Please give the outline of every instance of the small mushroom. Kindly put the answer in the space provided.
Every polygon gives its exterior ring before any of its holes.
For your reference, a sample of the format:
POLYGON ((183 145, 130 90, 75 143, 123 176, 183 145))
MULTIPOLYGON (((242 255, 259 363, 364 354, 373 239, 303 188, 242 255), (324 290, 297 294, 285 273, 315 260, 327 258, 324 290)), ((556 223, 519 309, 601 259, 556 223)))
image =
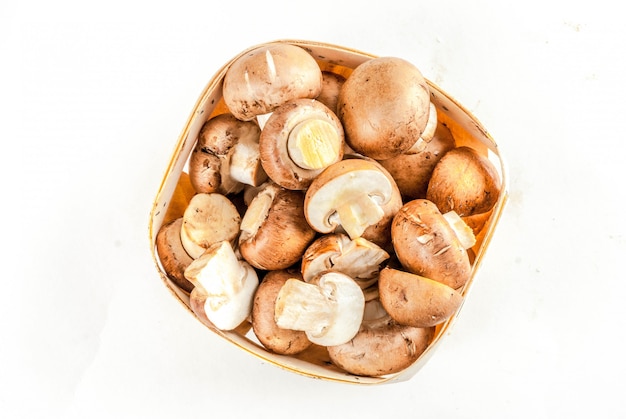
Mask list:
POLYGON ((234 243, 239 233, 241 218, 237 209, 230 199, 219 193, 201 193, 193 196, 183 215, 183 219, 181 227, 181 241, 184 248, 191 257, 196 259, 213 244, 222 241, 227 241, 234 243))
POLYGON ((261 163, 269 178, 278 184, 289 189, 304 190, 309 186, 313 178, 329 165, 342 159, 343 155, 344 132, 341 123, 335 114, 320 102, 312 99, 298 99, 288 102, 275 109, 266 122, 260 136, 259 142, 261 163))
POLYGON ((439 122, 433 138, 428 142, 421 143, 424 149, 418 150, 410 149, 402 154, 380 162, 381 165, 387 169, 396 182, 397 186, 404 197, 408 200, 419 198, 425 198, 428 184, 435 166, 445 154, 456 146, 455 140, 450 131, 445 125, 439 122))
POLYGON ((229 113, 225 113, 213 117, 206 121, 199 134, 197 144, 190 157, 189 166, 189 173, 192 184, 197 192, 202 193, 218 192, 226 194, 240 192, 246 184, 256 186, 265 181, 267 177, 261 165, 259 147, 260 127, 254 122, 245 122, 239 120, 229 113))
POLYGON ((292 278, 288 279, 280 290, 276 299, 275 316, 277 325, 282 328, 304 331, 311 342, 321 346, 330 346, 342 344, 353 338, 358 331, 362 320, 365 300, 363 292, 353 279, 342 273, 334 271, 327 271, 320 274, 307 283, 299 279, 292 278))
POLYGON ((377 160, 385 160, 408 150, 420 137, 424 131, 428 121, 430 109, 430 93, 427 83, 420 71, 412 64, 405 60, 394 57, 379 57, 364 62, 354 69, 341 88, 337 106, 337 114, 343 124, 348 145, 358 153, 377 160))
POLYGON ((256 271, 244 261, 239 260, 229 241, 221 241, 211 246, 198 258, 191 263, 185 271, 185 277, 195 286, 191 294, 194 300, 204 300, 203 313, 214 326, 221 330, 232 330, 236 328, 249 317, 251 313, 253 297, 259 283, 256 271))
POLYGON ((258 47, 237 58, 226 72, 223 83, 223 98, 226 105, 232 114, 239 119, 246 121, 252 120, 259 115, 270 113, 279 106, 290 100, 301 98, 316 98, 322 90, 322 73, 320 67, 312 56, 302 48, 291 44, 273 44, 258 47))
POLYGON ((342 86, 346 79, 344 76, 330 71, 323 71, 322 74, 323 78, 322 85, 322 90, 316 99, 328 107, 332 112, 337 113, 337 107, 338 97, 342 86))
POLYGON ((465 146, 448 151, 435 167, 428 185, 426 198, 435 203, 442 212, 454 210, 462 217, 487 212, 494 207, 500 195, 501 187, 501 181, 496 169, 489 159, 478 153, 475 149, 465 146))
POLYGON ((275 270, 267 273, 261 282, 254 296, 252 312, 252 327, 255 335, 264 347, 275 353, 286 355, 292 355, 300 353, 310 347, 312 343, 307 337, 305 332, 278 327, 275 318, 275 310, 276 300, 280 290, 287 280, 291 278, 301 279, 300 273, 296 271, 280 270, 275 270))
POLYGON ((462 294, 454 289, 442 283, 414 274, 400 270, 387 267, 381 271, 378 283, 379 287, 380 300, 387 313, 399 324, 423 328, 438 325, 452 316, 459 308, 464 300, 462 294))
POLYGON ((386 233, 393 217, 402 204, 400 193, 395 183, 387 171, 374 161, 369 159, 351 158, 335 163, 327 168, 315 178, 306 192, 304 207, 306 217, 310 225, 318 232, 327 233, 344 231, 352 238, 363 237, 381 246, 389 237, 386 233))
POLYGON ((183 219, 181 217, 169 222, 161 227, 156 237, 156 249, 159 259, 168 278, 180 288, 188 293, 193 289, 193 285, 184 276, 184 271, 193 260, 185 250, 182 244, 180 233, 183 219))
POLYGON ((314 241, 307 249, 302 257, 301 268, 304 281, 309 281, 322 271, 333 270, 341 272, 353 278, 363 290, 377 281, 381 266, 390 256, 387 252, 375 244, 361 237, 351 239, 345 234, 338 233, 323 235, 314 241))
POLYGON ((402 266, 409 272, 443 283, 456 290, 465 284, 470 277, 471 269, 468 253, 453 228, 433 202, 423 199, 417 199, 408 202, 399 210, 393 220, 391 228, 391 235, 394 249, 397 257, 402 266))
POLYGON ((304 194, 300 191, 284 189, 273 183, 268 183, 252 200, 245 213, 240 224, 239 249, 244 259, 253 266, 259 269, 268 270, 284 269, 296 263, 302 256, 309 245, 315 238, 315 232, 306 221, 303 208, 304 194))
POLYGON ((435 327, 421 328, 398 324, 386 312, 378 299, 372 299, 366 303, 363 321, 357 334, 347 343, 328 347, 329 358, 334 365, 354 375, 377 377, 402 371, 414 363, 427 348, 434 336, 435 327))

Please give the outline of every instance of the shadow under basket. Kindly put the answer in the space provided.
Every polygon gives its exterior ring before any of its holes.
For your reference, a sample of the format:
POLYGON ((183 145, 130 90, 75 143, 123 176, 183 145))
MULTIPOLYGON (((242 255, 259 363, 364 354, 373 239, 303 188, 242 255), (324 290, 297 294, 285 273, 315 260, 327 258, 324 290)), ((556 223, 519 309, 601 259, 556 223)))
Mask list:
MULTIPOLYGON (((250 324, 246 322, 233 331, 222 331, 197 317, 190 308, 189 295, 170 280, 164 271, 155 249, 156 236, 162 225, 181 216, 194 193, 185 170, 200 129, 209 118, 228 111, 222 99, 222 81, 229 67, 238 57, 259 46, 257 45, 242 52, 218 70, 201 93, 175 145, 173 153, 155 198, 149 220, 149 239, 153 260, 163 282, 173 295, 192 315, 195 319, 202 322, 211 331, 237 347, 269 363, 292 372, 314 378, 338 382, 370 385, 403 381, 413 377, 430 358, 450 330, 459 314, 460 308, 445 322, 437 326, 434 336, 428 347, 412 365, 400 372, 380 377, 367 377, 352 375, 336 367, 331 363, 325 348, 315 346, 296 356, 279 355, 266 350, 255 337, 250 324)), ((470 278, 461 291, 466 299, 487 250, 508 197, 508 187, 504 161, 496 143, 477 119, 451 97, 429 81, 432 103, 436 106, 439 120, 449 128, 458 146, 466 145, 472 147, 491 161, 499 172, 502 186, 501 194, 482 230, 477 236, 477 243, 469 250, 472 257, 472 272, 470 278)), ((301 46, 316 59, 322 70, 334 72, 346 77, 360 64, 377 56, 347 48, 316 42, 297 40, 279 40, 268 44, 285 43, 301 46)))

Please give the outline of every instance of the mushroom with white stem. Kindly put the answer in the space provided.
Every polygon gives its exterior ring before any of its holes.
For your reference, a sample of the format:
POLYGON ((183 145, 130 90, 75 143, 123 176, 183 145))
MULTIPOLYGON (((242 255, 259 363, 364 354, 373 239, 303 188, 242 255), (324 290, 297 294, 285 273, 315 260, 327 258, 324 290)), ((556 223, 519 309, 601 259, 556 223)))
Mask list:
POLYGON ((466 283, 471 273, 471 266, 467 250, 468 246, 473 245, 473 232, 468 226, 464 226, 457 214, 452 213, 444 217, 435 204, 425 199, 416 199, 406 203, 398 212, 393 220, 391 228, 391 236, 396 255, 400 263, 407 271, 445 284, 454 289, 458 289, 466 283))
POLYGON ((430 327, 440 324, 452 316, 459 308, 464 300, 461 293, 445 284, 411 273, 389 267, 385 267, 380 273, 378 284, 379 288, 380 301, 387 312, 394 320, 400 324, 417 327, 430 327))
POLYGON ((163 225, 159 230, 156 237, 156 249, 159 260, 168 278, 180 288, 188 293, 193 289, 193 285, 185 278, 184 273, 185 270, 193 260, 185 250, 182 244, 180 233, 183 219, 180 217, 163 225))
POLYGON ((286 355, 292 355, 297 354, 309 348, 312 344, 307 337, 305 332, 301 331, 278 327, 275 318, 275 309, 276 301, 279 291, 288 279, 292 278, 301 279, 300 273, 296 271, 284 270, 275 270, 267 273, 261 282, 256 291, 253 302, 252 315, 252 326, 253 332, 264 347, 275 353, 286 355))
POLYGON ((497 170, 488 158, 480 154, 474 149, 467 146, 461 146, 447 152, 435 167, 428 185, 426 198, 436 204, 442 212, 454 210, 462 217, 488 212, 494 207, 500 195, 501 183, 497 170))
POLYGON ((363 316, 365 299, 363 292, 353 279, 342 273, 334 271, 327 271, 320 274, 307 283, 299 279, 291 278, 287 280, 280 290, 276 300, 275 311, 276 324, 282 328, 304 331, 311 342, 321 346, 329 346, 342 344, 352 339, 359 329, 363 316))
POLYGON ((434 336, 435 327, 422 328, 398 324, 387 313, 377 297, 366 301, 363 320, 358 332, 349 342, 339 345, 329 346, 327 349, 331 362, 338 367, 354 375, 376 377, 400 372, 414 363, 428 347, 434 336))
POLYGON ((448 127, 439 122, 433 137, 428 143, 424 142, 420 142, 423 146, 421 150, 415 150, 413 147, 406 152, 394 157, 379 162, 391 175, 394 179, 403 196, 407 200, 419 198, 425 198, 428 184, 435 166, 447 152, 456 146, 456 142, 448 127))
POLYGON ((245 184, 256 186, 265 181, 267 177, 260 162, 259 141, 261 130, 255 122, 247 122, 239 120, 229 113, 223 113, 215 116, 206 121, 198 136, 197 144, 190 157, 189 164, 189 174, 192 184, 197 192, 202 193, 218 192, 226 194, 240 192, 245 184))
POLYGON ((363 237, 383 247, 389 240, 388 230, 393 217, 402 205, 401 195, 394 181, 386 170, 378 163, 370 159, 350 158, 333 164, 320 173, 313 181, 306 192, 304 208, 306 217, 310 225, 319 233, 327 233, 344 231, 352 238, 363 237))
POLYGON ((307 247, 314 239, 316 234, 306 221, 303 208, 304 200, 304 194, 300 191, 285 189, 273 183, 267 183, 265 187, 257 193, 250 203, 241 221, 239 239, 239 249, 244 259, 253 266, 259 269, 270 270, 285 269, 299 261, 307 247))
POLYGON ((204 300, 203 311, 209 321, 217 328, 221 330, 233 330, 245 321, 251 314, 253 297, 259 283, 256 271, 244 261, 239 260, 229 241, 222 241, 209 247, 203 255, 191 263, 185 271, 185 277, 195 286, 191 294, 192 298, 204 300))
POLYGON ((196 260, 208 248, 216 242, 227 241, 234 243, 238 236, 241 221, 241 217, 235 205, 225 196, 219 193, 201 193, 193 196, 184 212, 180 233, 182 245, 189 255, 196 260))
POLYGON ((363 290, 376 282, 382 265, 390 256, 386 251, 377 245, 361 237, 353 239, 342 233, 323 235, 315 240, 307 249, 302 257, 301 270, 304 280, 309 281, 319 273, 328 270, 333 270, 341 272, 353 278, 363 290))
POLYGON ((405 60, 394 57, 379 57, 364 62, 355 68, 343 85, 340 92, 337 107, 337 114, 343 124, 348 145, 358 153, 377 160, 385 160, 408 150, 420 137, 424 131, 428 121, 430 110, 430 91, 427 83, 420 71, 412 64, 405 60))
POLYGON ((295 45, 278 43, 256 47, 237 58, 230 66, 224 77, 223 86, 223 98, 227 107, 233 115, 239 119, 247 121, 254 119, 258 116, 270 113, 279 106, 290 100, 301 98, 316 98, 322 90, 322 71, 313 57, 304 49, 295 45))
POLYGON ((319 101, 311 99, 297 99, 288 102, 275 109, 266 122, 260 136, 259 143, 261 163, 269 178, 278 184, 289 189, 305 190, 311 182, 324 168, 342 159, 343 155, 344 133, 341 123, 335 114, 327 107, 319 101))

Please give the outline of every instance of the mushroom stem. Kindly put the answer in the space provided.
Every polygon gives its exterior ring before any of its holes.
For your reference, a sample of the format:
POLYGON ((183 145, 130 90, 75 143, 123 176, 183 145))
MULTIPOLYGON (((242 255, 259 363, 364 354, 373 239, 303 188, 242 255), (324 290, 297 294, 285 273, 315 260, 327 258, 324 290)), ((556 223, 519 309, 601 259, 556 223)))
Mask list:
POLYGON ((263 183, 268 178, 262 167, 260 159, 259 146, 258 142, 242 140, 234 145, 230 155, 229 173, 231 178, 246 185, 257 186, 263 183))
POLYGON ((338 160, 343 143, 335 127, 326 120, 318 119, 310 119, 298 123, 289 134, 287 145, 288 152, 290 157, 295 164, 302 168, 310 170, 315 170, 324 168, 338 160))
POLYGON ((448 223, 460 241, 461 245, 464 249, 468 249, 472 247, 476 244, 476 238, 471 228, 458 214, 458 213, 452 210, 442 214, 444 218, 448 223))
POLYGON ((350 237, 352 239, 360 237, 369 226, 375 224, 382 219, 384 215, 384 211, 381 207, 375 200, 375 198, 365 194, 360 193, 347 200, 336 208, 336 215, 339 219, 339 223, 350 237))
POLYGON ((294 278, 289 278, 281 289, 276 302, 275 311, 276 322, 279 327, 287 329, 296 330, 318 334, 331 325, 334 318, 334 310, 332 301, 328 299, 320 287, 294 278))

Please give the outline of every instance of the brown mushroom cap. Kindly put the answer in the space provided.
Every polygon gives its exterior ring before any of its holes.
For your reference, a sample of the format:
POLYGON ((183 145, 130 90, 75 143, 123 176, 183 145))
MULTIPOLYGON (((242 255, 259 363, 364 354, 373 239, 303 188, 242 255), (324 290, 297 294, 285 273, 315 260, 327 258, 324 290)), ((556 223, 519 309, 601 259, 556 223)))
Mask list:
POLYGON ((445 154, 456 146, 455 140, 447 127, 441 123, 438 123, 435 134, 422 151, 416 152, 409 151, 386 160, 380 161, 380 164, 387 169, 396 182, 399 189, 402 194, 407 200, 426 197, 426 193, 432 173, 436 165, 445 154))
POLYGON ((341 89, 337 106, 337 113, 343 124, 348 145, 357 152, 377 160, 388 159, 409 149, 420 137, 428 122, 430 107, 430 95, 428 86, 420 71, 412 64, 405 60, 394 57, 378 57, 360 64, 348 77, 341 89))
POLYGON ((392 318, 400 324, 417 327, 430 327, 442 323, 453 315, 461 306, 463 299, 462 294, 447 285, 418 275, 387 267, 381 271, 379 279, 379 294, 382 305, 392 318))
POLYGON ((314 98, 318 96, 322 87, 322 75, 321 70, 314 58, 303 49, 297 46, 289 44, 274 44, 258 47, 246 53, 234 61, 226 72, 223 83, 223 97, 226 105, 232 114, 242 120, 252 120, 255 116, 268 113, 289 100, 300 98, 314 98))
POLYGON ((337 105, 339 93, 344 82, 345 82, 346 78, 339 74, 328 71, 322 71, 323 78, 322 89, 319 95, 316 99, 326 105, 329 109, 335 113, 337 112, 337 105))
POLYGON ((499 197, 501 189, 501 181, 496 169, 489 159, 482 155, 472 148, 465 146, 448 151, 445 155, 437 164, 434 169, 429 183, 426 198, 432 201, 444 213, 453 210, 462 217, 487 212, 493 208, 499 197))
POLYGON ((168 278, 172 280, 177 286, 188 293, 195 287, 185 278, 184 273, 185 270, 193 260, 187 253, 182 244, 180 236, 180 231, 183 219, 181 217, 170 222, 162 226, 156 236, 156 248, 159 259, 168 278))
POLYGON ((394 218, 391 228, 391 236, 396 255, 403 267, 408 271, 445 284, 456 290, 465 284, 471 275, 471 266, 467 252, 461 244, 456 234, 434 203, 424 199, 417 199, 408 202, 400 209, 394 218))
POLYGON ((265 270, 275 270, 288 268, 300 259, 308 246, 313 240, 316 234, 306 221, 303 208, 304 194, 299 191, 284 189, 273 183, 269 183, 253 199, 241 222, 241 232, 239 238, 239 249, 243 258, 254 267, 265 270))
POLYGON ((275 311, 276 299, 280 290, 287 280, 291 278, 301 279, 300 273, 296 271, 280 270, 268 272, 258 287, 253 301, 252 318, 252 325, 254 333, 264 347, 273 352, 286 355, 293 355, 302 352, 312 345, 305 332, 282 328, 277 325, 275 319, 275 311))

